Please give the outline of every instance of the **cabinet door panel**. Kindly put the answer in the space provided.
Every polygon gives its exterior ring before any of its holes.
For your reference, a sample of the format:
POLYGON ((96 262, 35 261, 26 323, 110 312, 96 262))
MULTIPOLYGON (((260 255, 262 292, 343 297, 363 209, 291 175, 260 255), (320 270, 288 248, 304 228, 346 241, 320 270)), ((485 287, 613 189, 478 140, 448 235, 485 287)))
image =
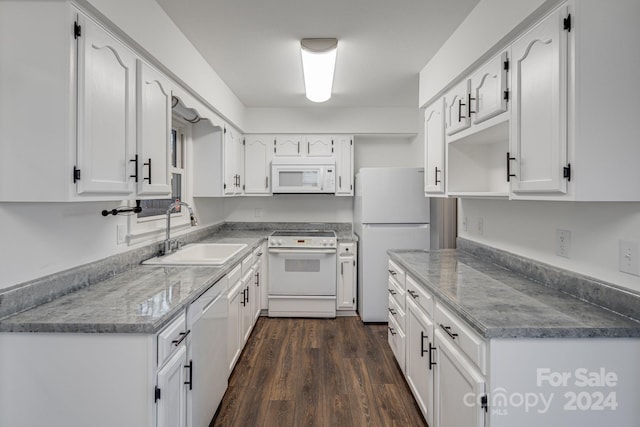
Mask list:
POLYGON ((477 124, 504 112, 507 111, 507 100, 504 95, 507 90, 507 70, 505 66, 508 59, 507 53, 503 52, 502 54, 495 57, 478 70, 472 77, 471 81, 472 89, 472 95, 475 99, 474 108, 475 115, 474 124, 477 124))
POLYGON ((233 195, 241 193, 242 189, 242 185, 241 181, 242 177, 242 173, 239 167, 239 163, 241 163, 243 154, 242 149, 242 141, 238 132, 234 128, 226 127, 224 135, 224 170, 225 182, 224 195, 233 195))
POLYGON ((437 350, 437 363, 435 371, 435 405, 436 427, 458 427, 462 426, 475 427, 485 427, 485 411, 478 403, 480 398, 485 392, 485 384, 483 376, 464 357, 461 352, 452 345, 447 340, 439 331, 435 331, 435 341, 437 350))
POLYGON ((355 309, 355 289, 354 287, 355 275, 354 257, 339 257, 338 282, 338 309, 355 309))
POLYGON ((185 370, 186 356, 186 348, 183 344, 181 347, 167 363, 158 373, 158 387, 162 393, 157 403, 157 427, 185 427, 186 423, 186 392, 185 388, 186 374, 185 370))
POLYGON ((106 194, 132 196, 135 190, 134 181, 130 176, 135 170, 132 162, 135 143, 135 72, 136 58, 132 52, 89 18, 80 15, 79 19, 84 32, 78 39, 78 123, 77 166, 82 173, 77 183, 77 194, 106 194))
POLYGON ((425 110, 425 193, 443 194, 445 190, 444 182, 445 148, 444 119, 444 100, 439 100, 431 107, 425 110))
POLYGON ((470 80, 466 79, 454 87, 445 97, 446 119, 446 133, 450 136, 470 127, 471 122, 469 116, 470 80))
POLYGON ((230 375, 239 356, 241 349, 241 337, 240 324, 241 318, 240 303, 242 296, 242 292, 239 286, 235 286, 233 290, 228 295, 228 355, 229 373, 230 375))
POLYGON ((433 335, 433 323, 413 302, 409 301, 407 313, 407 332, 406 371, 407 381, 422 412, 429 425, 433 425, 434 373, 433 367, 430 362, 435 355, 434 350, 430 350, 434 344, 433 335))
POLYGON ((564 8, 551 15, 535 27, 514 44, 512 48, 515 75, 513 88, 514 100, 512 120, 511 154, 515 159, 515 176, 512 180, 512 191, 516 193, 521 192, 541 192, 566 193, 567 182, 563 175, 563 168, 566 164, 567 150, 567 89, 566 85, 567 63, 567 39, 566 32, 562 30, 562 20, 565 13, 564 8))
POLYGON ((171 193, 171 183, 169 169, 169 159, 172 118, 171 108, 172 96, 169 80, 143 62, 138 60, 137 70, 138 74, 137 85, 138 94, 137 99, 137 143, 139 157, 138 172, 138 195, 162 197, 169 197, 171 193))
POLYGON ((300 136, 279 135, 276 138, 274 156, 289 157, 297 157, 301 156, 301 140, 300 136))
POLYGON ((250 135, 246 137, 245 152, 245 194, 270 194, 270 163, 272 150, 273 138, 264 136, 250 135))
POLYGON ((333 154, 333 141, 330 136, 322 135, 310 135, 305 137, 306 152, 308 157, 331 157, 333 154))
POLYGON ((335 139, 336 163, 337 180, 336 187, 336 195, 353 196, 353 136, 337 136, 335 139))

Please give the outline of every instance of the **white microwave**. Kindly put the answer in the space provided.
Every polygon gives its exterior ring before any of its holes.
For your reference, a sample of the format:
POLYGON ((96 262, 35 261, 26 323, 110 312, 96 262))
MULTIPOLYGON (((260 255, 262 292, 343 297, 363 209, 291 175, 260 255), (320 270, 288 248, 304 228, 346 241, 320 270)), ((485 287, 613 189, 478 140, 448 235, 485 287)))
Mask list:
POLYGON ((272 191, 274 194, 283 193, 300 193, 304 194, 311 193, 335 193, 335 162, 319 159, 274 159, 271 166, 272 184, 272 191))

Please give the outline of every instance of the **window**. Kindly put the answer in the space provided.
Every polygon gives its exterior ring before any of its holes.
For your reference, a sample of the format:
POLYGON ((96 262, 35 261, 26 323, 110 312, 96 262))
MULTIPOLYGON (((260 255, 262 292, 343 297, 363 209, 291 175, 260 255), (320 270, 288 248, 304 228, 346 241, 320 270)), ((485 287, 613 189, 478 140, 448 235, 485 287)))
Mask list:
MULTIPOLYGON (((141 200, 142 212, 138 214, 138 218, 143 218, 154 217, 160 215, 165 215, 166 211, 171 203, 183 200, 185 176, 185 133, 182 126, 177 126, 177 122, 174 118, 173 122, 174 126, 171 132, 171 141, 170 152, 171 162, 170 166, 172 194, 171 198, 155 200, 141 200)), ((176 207, 175 211, 180 213, 180 207, 176 207)))
MULTIPOLYGON (((153 200, 141 200, 142 212, 129 217, 129 245, 153 239, 165 232, 166 212, 170 204, 176 201, 189 201, 186 192, 187 170, 187 149, 191 131, 190 124, 175 116, 172 120, 172 127, 170 145, 170 167, 172 194, 170 198, 153 200)), ((171 216, 171 230, 189 226, 189 216, 184 208, 176 207, 171 216)))

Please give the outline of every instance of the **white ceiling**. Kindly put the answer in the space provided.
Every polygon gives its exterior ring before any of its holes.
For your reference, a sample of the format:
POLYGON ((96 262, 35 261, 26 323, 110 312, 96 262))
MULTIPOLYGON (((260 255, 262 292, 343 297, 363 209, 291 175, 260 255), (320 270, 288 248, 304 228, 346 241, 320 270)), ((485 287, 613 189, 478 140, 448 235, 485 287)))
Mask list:
POLYGON ((248 107, 305 107, 317 105, 333 107, 416 107, 418 103, 418 73, 479 1, 477 0, 180 0, 156 0, 243 103, 248 107), (307 37, 336 37, 339 41, 332 99, 322 104, 315 104, 305 99, 299 45, 300 39, 307 37))

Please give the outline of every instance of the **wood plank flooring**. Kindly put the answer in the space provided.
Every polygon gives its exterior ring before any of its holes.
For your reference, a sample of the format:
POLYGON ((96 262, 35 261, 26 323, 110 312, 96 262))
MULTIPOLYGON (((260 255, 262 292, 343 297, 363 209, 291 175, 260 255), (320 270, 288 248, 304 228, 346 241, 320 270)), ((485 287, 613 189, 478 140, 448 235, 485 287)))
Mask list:
POLYGON ((358 317, 342 317, 334 319, 297 319, 260 317, 229 381, 229 385, 218 412, 209 427, 236 426, 266 427, 333 426, 343 427, 380 426, 409 426, 414 427, 427 426, 416 404, 388 345, 386 324, 364 325, 358 317))

